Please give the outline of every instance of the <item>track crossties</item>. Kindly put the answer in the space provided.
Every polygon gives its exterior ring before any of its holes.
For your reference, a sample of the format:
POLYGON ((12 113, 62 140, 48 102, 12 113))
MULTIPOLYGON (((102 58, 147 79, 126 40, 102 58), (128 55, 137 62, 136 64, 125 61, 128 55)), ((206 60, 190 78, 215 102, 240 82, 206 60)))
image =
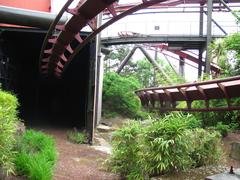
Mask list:
POLYGON ((154 109, 158 109, 162 111, 211 111, 234 110, 240 110, 240 104, 232 106, 231 101, 232 98, 240 97, 240 76, 230 78, 208 81, 196 83, 192 83, 180 85, 165 87, 149 88, 138 90, 135 92, 140 99, 143 106, 147 108, 154 109), (214 99, 226 99, 226 107, 210 107, 209 101, 214 99), (205 108, 193 108, 192 103, 197 100, 205 101, 205 108), (177 108, 177 101, 186 101, 186 108, 177 108))
MULTIPOLYGON (((45 38, 42 48, 40 56, 40 63, 39 67, 42 74, 49 75, 54 75, 60 78, 67 66, 78 52, 91 40, 100 32, 107 27, 120 19, 137 11, 157 4, 160 6, 172 6, 184 3, 186 0, 142 0, 142 2, 131 7, 120 13, 115 10, 117 6, 114 4, 115 0, 80 0, 78 4, 75 8, 71 9, 69 7, 74 0, 69 0, 64 6, 57 16, 55 20, 52 24, 45 38), (96 22, 96 16, 102 12, 106 12, 107 9, 111 17, 108 21, 99 27, 97 27, 96 22), (69 13, 73 16, 63 25, 57 25, 60 19, 64 13, 69 13), (92 30, 88 36, 84 38, 80 37, 80 32, 85 26, 89 26, 92 30)), ((191 0, 198 3, 206 1, 198 0, 191 0)))

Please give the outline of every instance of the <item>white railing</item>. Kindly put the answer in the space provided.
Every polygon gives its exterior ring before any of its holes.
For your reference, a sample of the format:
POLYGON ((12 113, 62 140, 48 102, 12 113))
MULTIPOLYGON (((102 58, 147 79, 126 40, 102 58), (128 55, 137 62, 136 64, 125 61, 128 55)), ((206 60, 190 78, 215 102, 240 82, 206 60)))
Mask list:
MULTIPOLYGON (((102 32, 102 37, 114 37, 118 36, 118 33, 122 31, 127 31, 148 35, 148 34, 155 35, 161 34, 162 35, 177 35, 194 36, 199 35, 199 22, 197 21, 144 21, 140 22, 118 22, 107 28, 102 32)), ((229 34, 236 32, 240 32, 240 26, 234 25, 234 22, 230 21, 223 21, 217 23, 229 34)), ((213 22, 212 27, 212 31, 213 35, 224 35, 224 34, 213 22)), ((206 22, 204 22, 203 36, 204 35, 206 35, 206 22)))

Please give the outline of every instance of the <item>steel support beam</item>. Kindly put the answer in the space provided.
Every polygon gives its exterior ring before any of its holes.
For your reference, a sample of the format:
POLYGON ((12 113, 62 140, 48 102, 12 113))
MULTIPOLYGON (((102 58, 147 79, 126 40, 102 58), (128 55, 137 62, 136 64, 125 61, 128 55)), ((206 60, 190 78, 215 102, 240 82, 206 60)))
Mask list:
POLYGON ((120 74, 120 73, 124 67, 133 55, 135 52, 137 48, 136 45, 127 55, 121 63, 116 72, 116 73, 120 74))
POLYGON ((206 46, 207 46, 206 50, 207 48, 206 55, 206 59, 205 72, 208 74, 210 74, 210 64, 212 53, 211 55, 211 50, 210 46, 212 39, 212 12, 213 2, 212 0, 208 0, 207 3, 207 13, 208 11, 207 16, 207 41, 206 46))
MULTIPOLYGON (((103 60, 101 57, 101 33, 98 33, 96 37, 96 52, 95 75, 95 90, 94 95, 95 93, 94 104, 94 114, 93 118, 94 124, 93 122, 94 127, 93 128, 92 141, 94 144, 94 128, 95 130, 97 123, 98 125, 101 119, 102 105, 102 97, 103 79, 103 60)), ((102 23, 102 13, 100 13, 97 17, 97 27, 100 27, 102 23)))
POLYGON ((203 25, 204 21, 203 16, 204 18, 203 14, 204 16, 203 12, 204 14, 204 9, 203 4, 200 4, 200 12, 199 16, 200 14, 199 21, 199 36, 203 36, 203 25))
POLYGON ((202 56, 203 52, 203 48, 201 48, 197 51, 199 52, 198 57, 199 60, 198 65, 198 77, 199 79, 202 75, 202 69, 203 63, 202 58, 203 60, 202 56))
POLYGON ((185 59, 183 57, 179 56, 180 60, 179 58, 179 75, 183 77, 185 76, 185 59))
MULTIPOLYGON (((228 35, 228 33, 216 22, 213 18, 212 21, 224 34, 224 35, 228 35)), ((207 12, 203 12, 206 14, 207 16, 207 12)))
POLYGON ((237 20, 240 21, 240 17, 233 11, 232 10, 224 1, 225 0, 219 0, 224 6, 227 10, 228 9, 237 20))
POLYGON ((148 60, 153 66, 154 67, 162 74, 169 83, 172 83, 172 80, 170 78, 159 64, 152 58, 151 57, 146 50, 141 47, 138 47, 142 52, 148 60))

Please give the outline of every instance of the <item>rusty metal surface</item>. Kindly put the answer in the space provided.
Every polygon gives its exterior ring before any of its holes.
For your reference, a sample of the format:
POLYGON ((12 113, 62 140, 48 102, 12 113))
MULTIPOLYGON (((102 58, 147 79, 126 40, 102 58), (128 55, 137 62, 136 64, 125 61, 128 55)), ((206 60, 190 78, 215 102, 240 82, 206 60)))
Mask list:
POLYGON ((139 90, 135 92, 140 99, 143 106, 149 108, 158 109, 164 111, 212 111, 235 110, 240 110, 240 104, 236 105, 236 104, 232 105, 230 99, 240 97, 240 76, 234 77, 209 81, 194 83, 185 84, 173 86, 163 87, 147 88, 139 90), (226 107, 210 107, 209 101, 214 99, 226 99, 226 107), (192 107, 192 103, 197 100, 204 101, 206 107, 200 108, 196 108, 192 107), (186 101, 186 108, 177 108, 177 101, 186 101), (156 106, 158 103, 158 107, 156 106))

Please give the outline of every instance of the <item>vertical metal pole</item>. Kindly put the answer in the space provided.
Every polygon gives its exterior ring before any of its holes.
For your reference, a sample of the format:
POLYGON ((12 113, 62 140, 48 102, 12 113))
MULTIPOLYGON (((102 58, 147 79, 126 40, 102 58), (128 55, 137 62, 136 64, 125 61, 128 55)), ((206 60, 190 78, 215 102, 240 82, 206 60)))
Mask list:
POLYGON ((208 74, 210 74, 210 62, 212 54, 211 55, 211 50, 210 46, 212 39, 212 12, 213 2, 212 0, 208 0, 207 5, 207 13, 208 11, 207 16, 207 40, 206 47, 207 45, 206 56, 206 63, 205 72, 208 74))
POLYGON ((204 17, 203 14, 204 16, 203 12, 204 12, 203 4, 200 4, 200 10, 199 23, 199 35, 202 36, 203 36, 203 22, 204 24, 203 18, 204 17))
MULTIPOLYGON (((93 118, 92 143, 94 143, 94 134, 96 126, 99 122, 101 118, 102 99, 102 94, 103 76, 103 61, 101 57, 101 37, 100 32, 96 37, 96 54, 95 73, 95 83, 94 102, 94 107, 93 118)), ((97 17, 97 27, 101 26, 102 22, 102 13, 100 13, 97 17)))
POLYGON ((128 62, 135 52, 138 47, 136 46, 134 46, 134 47, 127 55, 123 60, 119 66, 116 72, 116 73, 120 74, 124 67, 128 62))
POLYGON ((199 61, 198 66, 198 78, 201 78, 202 72, 202 58, 203 48, 199 48, 199 52, 198 57, 199 61))
MULTIPOLYGON (((153 69, 154 76, 153 79, 153 86, 156 86, 157 84, 156 71, 154 67, 153 69)), ((157 47, 155 49, 155 57, 154 58, 157 63, 158 58, 158 54, 157 47)))
POLYGON ((184 67, 185 63, 185 61, 183 57, 178 57, 180 58, 179 63, 179 72, 180 76, 184 77, 185 75, 184 67))

